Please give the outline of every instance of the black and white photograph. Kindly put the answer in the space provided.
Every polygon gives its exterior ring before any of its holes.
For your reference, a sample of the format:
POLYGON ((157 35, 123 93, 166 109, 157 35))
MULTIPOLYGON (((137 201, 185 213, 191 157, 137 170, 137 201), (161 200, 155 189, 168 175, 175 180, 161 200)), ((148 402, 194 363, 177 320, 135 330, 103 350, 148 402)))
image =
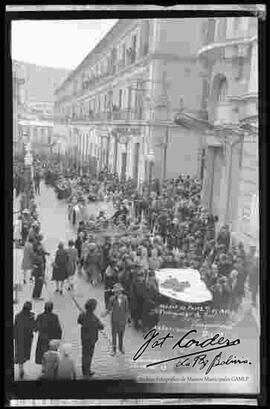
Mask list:
POLYGON ((132 380, 139 384, 149 384, 152 392, 167 390, 172 393, 255 394, 260 393, 260 339, 261 329, 260 306, 259 120, 258 17, 254 14, 216 17, 209 12, 209 16, 143 18, 99 18, 17 19, 11 21, 10 52, 12 71, 13 215, 13 375, 16 382, 38 381, 45 382, 71 381, 75 383, 112 380, 132 380))

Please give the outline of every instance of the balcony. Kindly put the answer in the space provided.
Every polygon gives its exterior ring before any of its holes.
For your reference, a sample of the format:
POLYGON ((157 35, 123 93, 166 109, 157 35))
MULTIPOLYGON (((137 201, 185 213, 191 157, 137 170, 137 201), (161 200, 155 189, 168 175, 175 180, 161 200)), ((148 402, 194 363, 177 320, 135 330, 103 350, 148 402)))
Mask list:
POLYGON ((114 121, 134 121, 141 120, 145 119, 144 114, 143 108, 134 110, 130 109, 114 111, 101 112, 95 113, 91 112, 87 114, 75 114, 71 117, 67 116, 55 116, 54 118, 55 122, 59 123, 63 123, 67 124, 71 122, 91 122, 114 121))
POLYGON ((125 109, 127 110, 116 111, 118 112, 113 112, 113 120, 122 120, 127 121, 142 120, 143 118, 143 109, 131 110, 133 109, 125 109))
POLYGON ((252 42, 257 41, 257 36, 243 39, 226 39, 223 41, 215 41, 202 47, 198 52, 198 57, 210 59, 214 60, 221 59, 230 59, 247 57, 249 54, 249 47, 252 42))
POLYGON ((130 48, 126 51, 127 65, 129 65, 133 64, 136 60, 136 51, 134 49, 130 48))

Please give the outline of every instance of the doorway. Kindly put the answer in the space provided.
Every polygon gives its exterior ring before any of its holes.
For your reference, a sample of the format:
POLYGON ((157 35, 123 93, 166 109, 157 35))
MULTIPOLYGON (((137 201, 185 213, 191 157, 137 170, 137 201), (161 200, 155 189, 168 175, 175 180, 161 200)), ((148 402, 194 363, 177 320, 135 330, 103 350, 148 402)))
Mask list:
POLYGON ((121 170, 121 179, 124 180, 126 179, 126 175, 127 159, 127 153, 125 152, 123 153, 122 153, 121 170))
POLYGON ((140 143, 135 143, 134 146, 134 154, 133 171, 133 178, 136 185, 136 187, 138 183, 138 179, 139 161, 139 157, 140 143))

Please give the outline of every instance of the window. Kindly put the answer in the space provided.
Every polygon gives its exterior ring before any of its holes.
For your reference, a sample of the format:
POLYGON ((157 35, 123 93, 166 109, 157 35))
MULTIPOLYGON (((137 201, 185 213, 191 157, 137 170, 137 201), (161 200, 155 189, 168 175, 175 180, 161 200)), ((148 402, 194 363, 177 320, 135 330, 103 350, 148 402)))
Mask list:
POLYGON ((128 89, 128 97, 127 108, 129 109, 131 108, 131 104, 132 90, 131 86, 129 86, 128 89))
POLYGON ((222 41, 223 41, 227 38, 226 37, 227 21, 226 18, 219 18, 221 19, 217 19, 215 34, 215 40, 219 42, 222 41))
POLYGON ((119 92, 119 101, 118 106, 120 110, 122 107, 122 89, 120 89, 119 92))
POLYGON ((96 112, 99 113, 100 111, 100 96, 97 96, 96 103, 96 112))
POLYGON ((125 42, 122 46, 122 62, 123 66, 125 66, 126 56, 126 45, 125 42))
POLYGON ((202 88, 202 102, 201 106, 203 110, 206 110, 207 108, 208 92, 208 81, 207 79, 203 79, 202 88))
POLYGON ((226 78, 222 78, 219 82, 217 97, 217 101, 220 102, 224 102, 226 101, 227 93, 227 82, 226 78))
POLYGON ((132 37, 132 47, 134 51, 135 52, 136 52, 137 38, 136 34, 135 36, 134 34, 132 37))
POLYGON ((138 36, 134 35, 132 37, 132 47, 131 62, 132 64, 136 59, 136 51, 137 41, 137 37, 138 36))
POLYGON ((234 34, 237 34, 237 30, 239 30, 241 21, 239 17, 237 17, 233 19, 233 28, 234 34))
POLYGON ((115 73, 116 65, 116 54, 117 52, 115 48, 111 51, 111 65, 112 73, 115 73))
POLYGON ((108 73, 110 69, 110 57, 107 57, 106 62, 106 72, 108 73))
POLYGON ((216 25, 216 21, 213 17, 213 19, 209 19, 208 23, 208 27, 207 32, 206 41, 208 44, 214 42, 215 36, 216 25))
POLYGON ((141 32, 141 34, 143 37, 143 45, 142 43, 143 51, 143 56, 144 56, 148 53, 149 45, 150 28, 150 24, 148 20, 145 20, 143 24, 143 32, 141 32))
POLYGON ((237 63, 236 77, 234 77, 238 80, 242 80, 243 79, 244 69, 244 58, 242 57, 240 57, 237 62, 236 65, 237 63))

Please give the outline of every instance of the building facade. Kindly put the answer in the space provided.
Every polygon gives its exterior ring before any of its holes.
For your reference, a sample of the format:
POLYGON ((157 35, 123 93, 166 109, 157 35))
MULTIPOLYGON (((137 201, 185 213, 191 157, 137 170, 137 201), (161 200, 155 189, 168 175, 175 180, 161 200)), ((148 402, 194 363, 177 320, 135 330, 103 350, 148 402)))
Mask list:
MULTIPOLYGON (((258 64, 257 17, 234 17, 232 18, 218 18, 206 19, 201 27, 204 43, 198 53, 198 57, 204 74, 202 93, 205 97, 208 115, 207 121, 201 123, 197 118, 190 122, 190 127, 194 129, 197 122, 201 125, 197 127, 203 135, 203 203, 215 214, 219 216, 219 225, 228 224, 237 237, 248 245, 255 245, 258 249, 259 241, 259 185, 258 172, 259 168, 258 157, 258 64)), ((183 122, 183 115, 178 115, 177 123, 183 122)))
POLYGON ((12 66, 12 77, 13 99, 13 156, 15 157, 23 154, 23 142, 21 137, 21 133, 19 127, 19 119, 23 111, 25 102, 24 88, 25 80, 25 76, 23 71, 20 66, 15 61, 12 66))
POLYGON ((53 132, 53 124, 54 104, 49 102, 31 100, 26 102, 25 108, 19 119, 18 125, 19 127, 19 132, 22 137, 24 143, 31 143, 31 147, 33 152, 40 153, 51 153, 54 145, 53 132))
POLYGON ((54 133, 62 142, 63 152, 81 166, 90 162, 95 162, 98 170, 106 167, 124 177, 132 177, 138 185, 152 177, 163 179, 174 177, 181 173, 196 175, 200 174, 202 143, 196 132, 189 129, 182 129, 174 123, 175 113, 182 107, 187 107, 192 111, 200 107, 202 81, 200 64, 197 59, 197 51, 201 44, 199 19, 146 19, 144 20, 120 20, 70 75, 56 91, 54 133))
POLYGON ((13 129, 14 153, 16 152, 21 154, 23 150, 23 144, 31 143, 34 152, 50 153, 57 149, 56 141, 53 137, 54 95, 54 91, 56 87, 70 71, 38 66, 20 61, 12 60, 13 82, 13 118, 14 116, 13 129))

